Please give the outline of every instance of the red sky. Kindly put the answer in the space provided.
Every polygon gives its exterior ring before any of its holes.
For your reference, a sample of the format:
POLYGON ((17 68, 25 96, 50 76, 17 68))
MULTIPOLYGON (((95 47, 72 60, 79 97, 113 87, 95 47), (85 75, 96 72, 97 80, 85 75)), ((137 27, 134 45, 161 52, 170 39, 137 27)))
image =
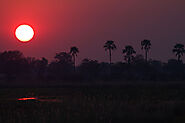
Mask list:
POLYGON ((170 58, 175 58, 171 51, 172 48, 175 43, 185 43, 185 0, 0 0, 0 42, 0 51, 9 50, 21 50, 26 56, 45 57, 51 60, 56 52, 64 51, 68 51, 71 46, 78 46, 80 51, 79 57, 79 61, 85 58, 96 59, 102 61, 107 61, 108 59, 107 54, 102 47, 107 40, 114 40, 118 47, 117 51, 113 52, 113 61, 121 61, 123 58, 121 51, 125 45, 129 44, 133 46, 138 53, 143 53, 140 48, 140 41, 146 38, 152 40, 152 47, 149 58, 157 59, 165 61, 170 58), (33 26, 36 32, 35 38, 29 43, 24 44, 17 41, 14 35, 14 31, 17 25, 22 23, 27 23, 33 26))

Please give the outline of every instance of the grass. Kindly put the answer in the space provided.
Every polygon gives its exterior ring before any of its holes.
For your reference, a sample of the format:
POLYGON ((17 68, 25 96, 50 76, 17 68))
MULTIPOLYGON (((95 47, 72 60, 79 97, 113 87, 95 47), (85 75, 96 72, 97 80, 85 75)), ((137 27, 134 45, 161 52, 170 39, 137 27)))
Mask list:
POLYGON ((149 84, 143 83, 127 84, 119 86, 118 85, 100 86, 70 86, 47 88, 0 88, 0 122, 5 123, 63 123, 61 122, 70 123, 80 123, 84 122, 91 123, 121 123, 125 122, 132 123, 140 121, 142 122, 159 123, 178 123, 185 122, 185 86, 182 82, 178 83, 173 82, 163 84, 157 83, 149 84), (31 100, 23 101, 19 101, 16 99, 27 96, 32 96, 40 98, 47 101, 31 100))

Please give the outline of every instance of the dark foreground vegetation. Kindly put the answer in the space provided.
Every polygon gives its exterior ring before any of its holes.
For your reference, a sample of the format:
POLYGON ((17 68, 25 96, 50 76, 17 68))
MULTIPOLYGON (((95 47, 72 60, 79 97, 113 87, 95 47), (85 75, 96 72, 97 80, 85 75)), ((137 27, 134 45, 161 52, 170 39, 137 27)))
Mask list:
POLYGON ((12 81, 15 83, 20 80, 43 81, 54 81, 52 82, 61 81, 89 82, 96 81, 124 81, 122 80, 129 81, 175 81, 180 81, 185 80, 185 65, 182 60, 182 57, 185 52, 184 45, 182 44, 177 44, 173 47, 172 52, 176 55, 177 59, 170 59, 165 63, 158 60, 149 59, 148 56, 151 48, 151 44, 150 40, 142 40, 141 43, 141 49, 144 50, 145 58, 143 55, 137 54, 133 47, 130 45, 126 45, 122 51, 125 61, 118 62, 116 63, 112 63, 112 52, 117 49, 114 41, 107 41, 103 47, 108 53, 109 58, 109 62, 99 62, 95 60, 85 58, 79 65, 76 65, 76 60, 78 52, 79 54, 79 50, 77 47, 73 47, 67 52, 59 52, 54 56, 54 60, 50 62, 45 58, 37 59, 33 57, 26 57, 19 51, 5 51, 0 53, 0 78, 3 82, 7 83, 7 81, 12 81))
POLYGON ((72 61, 72 56, 64 52, 59 53, 55 56, 55 60, 50 63, 49 64, 46 58, 38 59, 28 57, 24 57, 22 53, 18 51, 6 51, 0 54, 0 79, 4 82, 8 83, 8 81, 13 81, 13 83, 20 80, 32 80, 54 81, 52 82, 60 81, 64 81, 87 82, 100 80, 105 81, 116 81, 120 80, 131 81, 137 80, 138 81, 178 81, 185 80, 185 64, 181 61, 176 60, 172 59, 165 63, 155 60, 149 60, 146 62, 142 55, 137 55, 132 59, 130 63, 121 62, 115 63, 98 62, 97 60, 84 59, 80 65, 74 67, 74 63, 72 61))
POLYGON ((128 82, 127 84, 120 86, 69 86, 50 88, 0 88, 0 122, 3 123, 63 123, 61 122, 70 123, 80 123, 84 122, 91 123, 124 123, 122 122, 131 123, 141 122, 156 123, 185 123, 185 86, 184 82, 170 82, 166 83, 162 82, 161 83, 151 82, 144 83, 134 82, 135 83, 128 82), (41 100, 34 100, 20 101, 16 99, 23 97, 29 97, 31 96, 37 98, 41 100))

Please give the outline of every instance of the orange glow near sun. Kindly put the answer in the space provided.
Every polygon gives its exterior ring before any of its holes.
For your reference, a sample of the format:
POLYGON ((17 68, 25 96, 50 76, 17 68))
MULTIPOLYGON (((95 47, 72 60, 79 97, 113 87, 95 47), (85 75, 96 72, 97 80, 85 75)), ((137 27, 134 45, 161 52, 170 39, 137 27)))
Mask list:
POLYGON ((20 25, 20 26, 16 28, 15 35, 18 40, 22 42, 29 42, 34 36, 34 31, 32 27, 28 25, 20 25))

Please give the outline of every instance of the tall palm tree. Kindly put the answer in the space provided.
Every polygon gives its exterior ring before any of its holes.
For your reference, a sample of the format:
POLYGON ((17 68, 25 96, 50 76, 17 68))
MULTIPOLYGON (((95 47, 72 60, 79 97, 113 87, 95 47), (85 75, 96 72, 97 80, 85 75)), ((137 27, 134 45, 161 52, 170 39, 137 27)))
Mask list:
POLYGON ((148 53, 151 47, 151 43, 150 40, 146 40, 146 39, 142 41, 141 42, 141 46, 142 48, 140 49, 145 50, 145 59, 147 62, 148 54, 148 53))
POLYGON ((176 44, 173 49, 173 51, 172 49, 173 53, 175 53, 177 57, 177 60, 180 61, 181 61, 181 58, 185 52, 184 45, 182 44, 176 44))
POLYGON ((125 54, 125 60, 126 60, 129 65, 130 63, 133 58, 133 54, 136 54, 136 52, 132 46, 130 45, 125 46, 125 49, 122 50, 122 53, 125 54))
POLYGON ((74 46, 72 48, 71 46, 70 53, 73 59, 74 69, 75 71, 76 61, 76 57, 79 52, 78 48, 74 46))
POLYGON ((114 41, 110 40, 106 42, 104 46, 106 52, 108 49, 109 55, 109 61, 111 65, 112 62, 112 50, 113 50, 117 49, 116 44, 115 46, 114 41))

